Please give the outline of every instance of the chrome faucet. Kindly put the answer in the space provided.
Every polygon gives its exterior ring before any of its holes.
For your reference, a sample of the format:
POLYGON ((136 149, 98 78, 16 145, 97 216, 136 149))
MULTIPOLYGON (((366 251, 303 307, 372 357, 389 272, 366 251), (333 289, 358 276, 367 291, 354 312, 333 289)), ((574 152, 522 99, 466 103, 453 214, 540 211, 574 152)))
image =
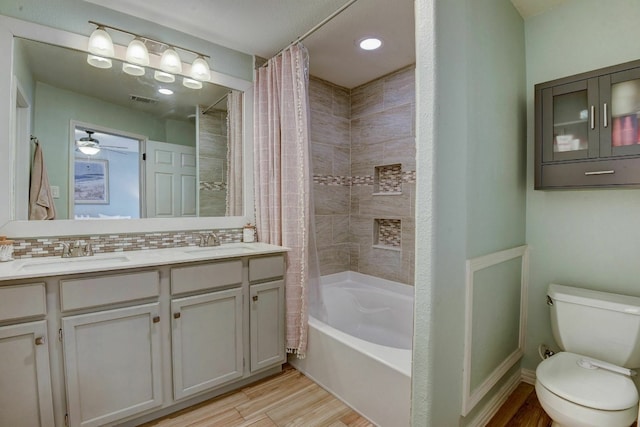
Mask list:
POLYGON ((220 241, 218 237, 215 233, 212 232, 208 234, 200 234, 199 237, 199 246, 202 247, 216 246, 220 246, 220 241))
POLYGON ((62 242, 63 249, 62 252, 62 258, 66 258, 81 257, 90 256, 94 255, 91 243, 88 242, 84 244, 79 240, 72 243, 68 243, 62 242))

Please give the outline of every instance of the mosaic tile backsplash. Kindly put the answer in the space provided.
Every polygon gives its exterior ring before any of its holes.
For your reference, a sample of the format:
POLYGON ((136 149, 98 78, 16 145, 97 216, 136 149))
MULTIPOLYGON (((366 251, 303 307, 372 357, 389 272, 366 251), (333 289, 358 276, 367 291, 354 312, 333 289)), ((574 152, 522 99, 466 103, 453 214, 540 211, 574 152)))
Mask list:
POLYGON ((401 234, 402 228, 400 219, 375 219, 376 228, 376 236, 374 236, 374 240, 377 245, 395 248, 401 248, 401 234))
POLYGON ((14 259, 56 256, 62 256, 62 243, 67 243, 79 241, 83 243, 90 243, 95 254, 106 253, 182 247, 197 246, 199 242, 199 235, 214 232, 220 238, 221 244, 242 242, 242 228, 232 229, 196 230, 190 231, 135 233, 82 236, 48 237, 44 238, 14 239, 14 259))

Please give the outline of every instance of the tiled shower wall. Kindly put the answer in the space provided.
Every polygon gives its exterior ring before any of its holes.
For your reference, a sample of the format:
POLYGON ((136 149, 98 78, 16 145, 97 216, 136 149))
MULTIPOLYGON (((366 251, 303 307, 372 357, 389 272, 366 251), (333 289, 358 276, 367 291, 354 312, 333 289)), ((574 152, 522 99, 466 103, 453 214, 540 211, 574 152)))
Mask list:
POLYGON ((228 142, 227 129, 227 111, 211 110, 205 114, 201 114, 199 118, 199 150, 198 154, 200 163, 199 189, 200 193, 200 207, 199 216, 225 216, 226 210, 226 203, 227 147, 228 142))
POLYGON ((413 285, 414 265, 414 233, 415 227, 414 206, 415 184, 415 92, 414 67, 411 66, 349 91, 313 77, 310 83, 311 124, 317 241, 322 275, 350 270, 413 285), (394 195, 374 194, 374 178, 376 167, 401 164, 400 174, 394 167, 394 176, 401 178, 400 194, 395 194, 398 186, 393 186, 394 195), (390 248, 380 248, 378 236, 373 235, 376 230, 376 220, 389 220, 397 230, 385 230, 396 236, 390 248), (398 235, 400 239, 399 247, 396 243, 398 235))

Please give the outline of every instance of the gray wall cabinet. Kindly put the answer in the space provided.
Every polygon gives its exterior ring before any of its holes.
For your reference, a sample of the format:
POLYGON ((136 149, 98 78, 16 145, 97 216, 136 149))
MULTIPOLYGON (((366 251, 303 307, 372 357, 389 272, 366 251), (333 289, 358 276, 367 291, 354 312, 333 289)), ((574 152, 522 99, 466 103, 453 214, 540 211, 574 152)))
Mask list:
POLYGON ((640 186, 640 60, 535 85, 535 189, 566 189, 588 187, 640 186))

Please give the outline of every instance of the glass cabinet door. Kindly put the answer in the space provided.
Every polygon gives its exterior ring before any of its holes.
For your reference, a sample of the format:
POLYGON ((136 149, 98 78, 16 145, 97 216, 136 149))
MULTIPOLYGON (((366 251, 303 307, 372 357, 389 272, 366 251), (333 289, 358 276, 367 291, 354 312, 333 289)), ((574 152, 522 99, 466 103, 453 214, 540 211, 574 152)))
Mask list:
POLYGON ((599 149, 598 142, 598 128, 596 108, 597 100, 597 79, 589 79, 544 89, 542 93, 543 101, 543 161, 568 160, 597 157, 599 149))
POLYGON ((640 154, 640 69, 633 69, 600 77, 600 97, 602 112, 601 145, 601 156, 615 156, 640 154))

